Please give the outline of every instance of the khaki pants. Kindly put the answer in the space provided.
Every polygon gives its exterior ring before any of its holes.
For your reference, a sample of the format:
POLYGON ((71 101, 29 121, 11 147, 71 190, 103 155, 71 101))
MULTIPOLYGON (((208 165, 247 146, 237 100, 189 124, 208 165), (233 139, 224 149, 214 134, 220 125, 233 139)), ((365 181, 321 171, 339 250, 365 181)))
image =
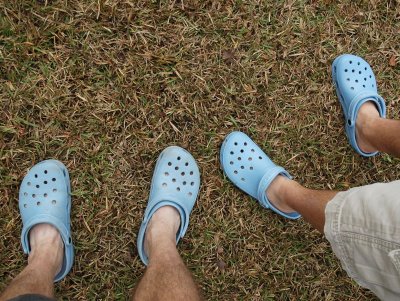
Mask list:
POLYGON ((400 300, 400 180, 389 183, 380 183, 351 189, 345 192, 340 192, 327 204, 325 212, 326 218, 324 229, 325 234, 331 245, 334 252, 341 262, 342 266, 348 274, 352 278, 360 285, 372 291, 382 300, 400 300))

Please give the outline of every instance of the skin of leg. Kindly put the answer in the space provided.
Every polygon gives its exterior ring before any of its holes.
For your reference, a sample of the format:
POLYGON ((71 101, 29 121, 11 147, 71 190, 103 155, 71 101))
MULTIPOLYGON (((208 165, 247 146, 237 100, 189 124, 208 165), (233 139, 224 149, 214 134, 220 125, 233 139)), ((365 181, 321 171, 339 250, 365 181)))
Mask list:
POLYGON ((400 131, 400 120, 393 120, 381 118, 375 106, 372 102, 367 102, 361 106, 360 110, 359 110, 356 122, 356 136, 357 142, 362 151, 368 152, 379 151, 388 153, 397 157, 400 157, 400 137, 398 134, 400 131))
POLYGON ((178 211, 174 208, 170 206, 165 206, 157 210, 152 217, 147 228, 145 238, 145 250, 149 260, 149 264, 143 277, 136 289, 133 296, 133 300, 154 300, 173 300, 177 301, 184 300, 202 300, 197 287, 193 279, 191 274, 183 262, 176 248, 176 234, 180 225, 180 217, 178 211))
POLYGON ((317 190, 307 189, 294 181, 282 176, 277 176, 267 190, 267 197, 279 210, 286 212, 291 212, 295 211, 301 214, 305 220, 311 224, 316 229, 320 232, 323 233, 325 221, 325 209, 326 205, 339 191, 317 190))
MULTIPOLYGON (((271 184, 266 192, 268 197, 277 208, 285 212, 290 212, 297 211, 315 228, 322 233, 325 222, 325 209, 326 205, 339 191, 328 191, 307 189, 296 182, 288 179, 282 176, 278 176, 271 184)), ((400 137, 398 134, 400 131, 400 121, 381 118, 375 105, 371 102, 367 102, 360 107, 356 121, 356 137, 358 145, 363 151, 368 152, 380 151, 400 157, 400 137)))
POLYGON ((24 294, 39 294, 50 298, 54 297, 53 286, 54 278, 61 268, 64 249, 61 237, 57 229, 48 224, 38 224, 32 228, 29 234, 30 236, 30 241, 31 251, 28 258, 28 264, 20 274, 15 278, 1 295, 0 300, 8 300, 24 294))

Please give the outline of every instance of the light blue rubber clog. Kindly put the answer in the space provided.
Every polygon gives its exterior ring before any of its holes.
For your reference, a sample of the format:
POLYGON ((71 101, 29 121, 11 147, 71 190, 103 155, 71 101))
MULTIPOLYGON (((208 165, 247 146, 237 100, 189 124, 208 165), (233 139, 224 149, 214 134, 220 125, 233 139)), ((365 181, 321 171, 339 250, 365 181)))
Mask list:
POLYGON ((282 175, 290 179, 291 177, 287 171, 282 167, 275 165, 265 153, 247 135, 241 132, 231 132, 225 139, 221 147, 220 154, 220 159, 221 165, 225 174, 236 186, 257 200, 264 207, 270 209, 284 217, 291 219, 297 219, 302 216, 296 212, 286 213, 276 208, 267 198, 266 191, 270 184, 278 175, 282 175))
POLYGON ((362 151, 359 147, 356 140, 356 134, 355 125, 358 111, 362 104, 368 101, 372 101, 375 105, 381 117, 385 119, 386 113, 386 106, 383 98, 378 94, 376 80, 373 72, 369 64, 363 59, 357 56, 349 54, 343 54, 336 58, 332 65, 332 77, 336 90, 337 95, 339 99, 344 113, 346 134, 352 147, 362 156, 369 157, 376 155, 378 152, 367 153, 362 151))
POLYGON ((176 244, 183 237, 188 227, 190 214, 196 201, 198 195, 200 184, 200 173, 196 162, 192 155, 183 148, 176 146, 170 146, 161 153, 157 161, 153 176, 148 204, 144 214, 144 216, 138 236, 137 241, 139 255, 144 264, 147 265, 149 261, 144 249, 144 239, 147 226, 153 214, 160 208, 167 205, 175 207, 180 215, 180 228, 176 236, 176 244))
POLYGON ((56 160, 45 160, 32 167, 24 178, 21 184, 19 194, 19 207, 23 225, 21 236, 21 241, 24 253, 29 254, 31 250, 29 243, 29 232, 35 225, 43 223, 51 224, 60 232, 64 245, 64 257, 62 267, 59 273, 55 277, 54 282, 60 281, 67 275, 73 265, 74 251, 71 235, 70 223, 71 197, 70 181, 67 168, 60 162, 56 160))

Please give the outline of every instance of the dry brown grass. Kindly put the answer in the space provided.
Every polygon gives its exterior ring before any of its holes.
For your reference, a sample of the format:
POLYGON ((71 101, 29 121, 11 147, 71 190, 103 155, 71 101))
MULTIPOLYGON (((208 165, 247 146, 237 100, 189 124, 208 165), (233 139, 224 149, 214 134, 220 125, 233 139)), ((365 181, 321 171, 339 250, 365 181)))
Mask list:
POLYGON ((284 165, 301 183, 313 188, 340 189, 399 178, 400 160, 384 155, 364 160, 350 148, 344 134, 342 114, 331 84, 330 64, 338 54, 349 52, 364 56, 374 68, 381 93, 387 101, 389 117, 397 117, 399 113, 400 77, 400 1, 394 1, 242 1, 188 0, 184 1, 74 0, 41 2, 0 0, 0 234, 0 291, 27 264, 19 243, 21 226, 17 203, 19 183, 30 166, 45 158, 57 158, 67 165, 72 176, 73 196, 72 226, 76 252, 75 266, 69 276, 57 286, 57 295, 72 300, 125 300, 144 272, 136 250, 136 236, 146 203, 155 159, 163 148, 175 144, 185 147, 196 157, 203 173, 200 197, 193 213, 189 230, 178 248, 208 300, 375 300, 372 294, 362 289, 349 279, 330 250, 328 242, 303 221, 289 222, 262 208, 226 180, 219 168, 218 154, 221 141, 231 130, 241 130, 251 135, 277 163, 284 165), (396 67, 388 64, 392 55, 397 59, 396 67))

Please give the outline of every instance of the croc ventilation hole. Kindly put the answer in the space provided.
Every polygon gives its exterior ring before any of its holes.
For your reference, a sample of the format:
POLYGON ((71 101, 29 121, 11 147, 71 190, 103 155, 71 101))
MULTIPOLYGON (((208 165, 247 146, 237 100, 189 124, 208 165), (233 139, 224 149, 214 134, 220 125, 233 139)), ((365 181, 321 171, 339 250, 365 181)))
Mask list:
MULTIPOLYGON (((183 161, 181 156, 177 156, 175 164, 172 160, 166 164, 171 167, 176 164, 174 168, 175 171, 182 170, 184 170, 180 172, 180 176, 184 177, 190 175, 191 177, 194 173, 195 172, 186 169, 184 168, 189 166, 189 162, 187 161, 181 162, 183 161), (178 164, 183 164, 185 167, 181 166, 178 164)), ((168 187, 168 182, 171 181, 173 185, 177 192, 184 192, 185 187, 189 187, 188 182, 186 178, 179 180, 175 177, 176 178, 169 178, 169 180, 162 183, 162 185, 163 189, 168 187), (181 184, 182 186, 179 185, 181 184)), ((167 179, 170 175, 170 174, 167 170, 166 172, 165 170, 164 175, 167 179)), ((193 192, 190 191, 186 193, 189 196, 193 196, 193 192)), ((190 182, 190 186, 194 186, 194 182, 190 182)))
MULTIPOLYGON (((30 182, 32 181, 27 181, 27 186, 32 186, 33 184, 36 188, 40 189, 40 184, 30 182)), ((36 199, 41 196, 36 193, 32 193, 31 195, 32 199, 36 199)), ((41 206, 43 202, 41 201, 35 201, 36 205, 37 206, 41 206)), ((56 205, 57 204, 57 200, 53 199, 51 202, 52 205, 56 205)), ((46 185, 50 182, 48 180, 44 180, 42 184, 46 185)), ((51 190, 54 194, 55 193, 58 191, 56 187, 51 190)), ((47 193, 43 193, 43 197, 46 198, 50 195, 47 193)), ((34 174, 34 178, 40 180, 38 174, 34 174)), ((52 182, 56 182, 57 179, 54 176, 51 180, 52 182)), ((28 197, 29 193, 25 192, 23 194, 24 197, 28 197)), ((44 170, 43 172, 46 176, 48 174, 48 170, 44 170)), ((29 204, 25 203, 23 205, 24 208, 27 208, 29 204)), ((63 172, 63 173, 66 178, 66 173, 64 169, 63 172)))
MULTIPOLYGON (((364 66, 363 68, 362 63, 363 62, 357 62, 357 66, 360 66, 360 69, 351 69, 351 72, 354 73, 358 72, 358 74, 362 76, 363 72, 368 71, 368 67, 364 66)), ((361 85, 361 82, 360 84, 361 79, 358 79, 358 78, 353 81, 358 85, 361 85)), ((351 90, 355 90, 355 86, 351 86, 350 88, 351 90)), ((344 69, 345 74, 346 73, 349 72, 349 69, 344 69)), ((365 88, 367 87, 365 83, 363 85, 362 83, 362 87, 365 88)), ((363 77, 363 78, 365 82, 367 81, 367 77, 363 77)), ((372 78, 372 74, 368 75, 371 80, 372 78)), ((371 84, 371 87, 374 88, 375 86, 375 84, 371 84)), ((353 64, 353 60, 352 62, 350 59, 349 64, 353 64)), ((347 81, 351 81, 350 78, 346 78, 347 81)), ((343 99, 342 95, 341 98, 343 99)), ((336 84, 337 86, 337 83, 336 84)))
MULTIPOLYGON (((235 157, 234 158, 235 151, 232 150, 228 153, 233 157, 229 163, 230 165, 234 165, 236 163, 233 161, 241 161, 241 163, 240 168, 239 167, 232 172, 236 175, 238 175, 240 171, 244 172, 247 168, 245 163, 243 162, 242 161, 246 161, 250 162, 257 158, 250 155, 251 156, 246 156, 246 147, 248 146, 248 142, 243 142, 243 146, 246 146, 238 152, 242 153, 245 158, 241 157, 243 156, 235 157)), ((254 166, 248 166, 248 169, 252 171, 253 169, 254 171, 254 166)), ((255 149, 251 147, 250 151, 251 153, 255 153, 255 149)), ((241 177, 240 180, 242 181, 246 181, 245 177, 241 177)), ((236 146, 240 144, 237 142, 232 143, 236 146)), ((260 160, 264 159, 260 156, 259 157, 258 156, 259 160, 260 160)))

